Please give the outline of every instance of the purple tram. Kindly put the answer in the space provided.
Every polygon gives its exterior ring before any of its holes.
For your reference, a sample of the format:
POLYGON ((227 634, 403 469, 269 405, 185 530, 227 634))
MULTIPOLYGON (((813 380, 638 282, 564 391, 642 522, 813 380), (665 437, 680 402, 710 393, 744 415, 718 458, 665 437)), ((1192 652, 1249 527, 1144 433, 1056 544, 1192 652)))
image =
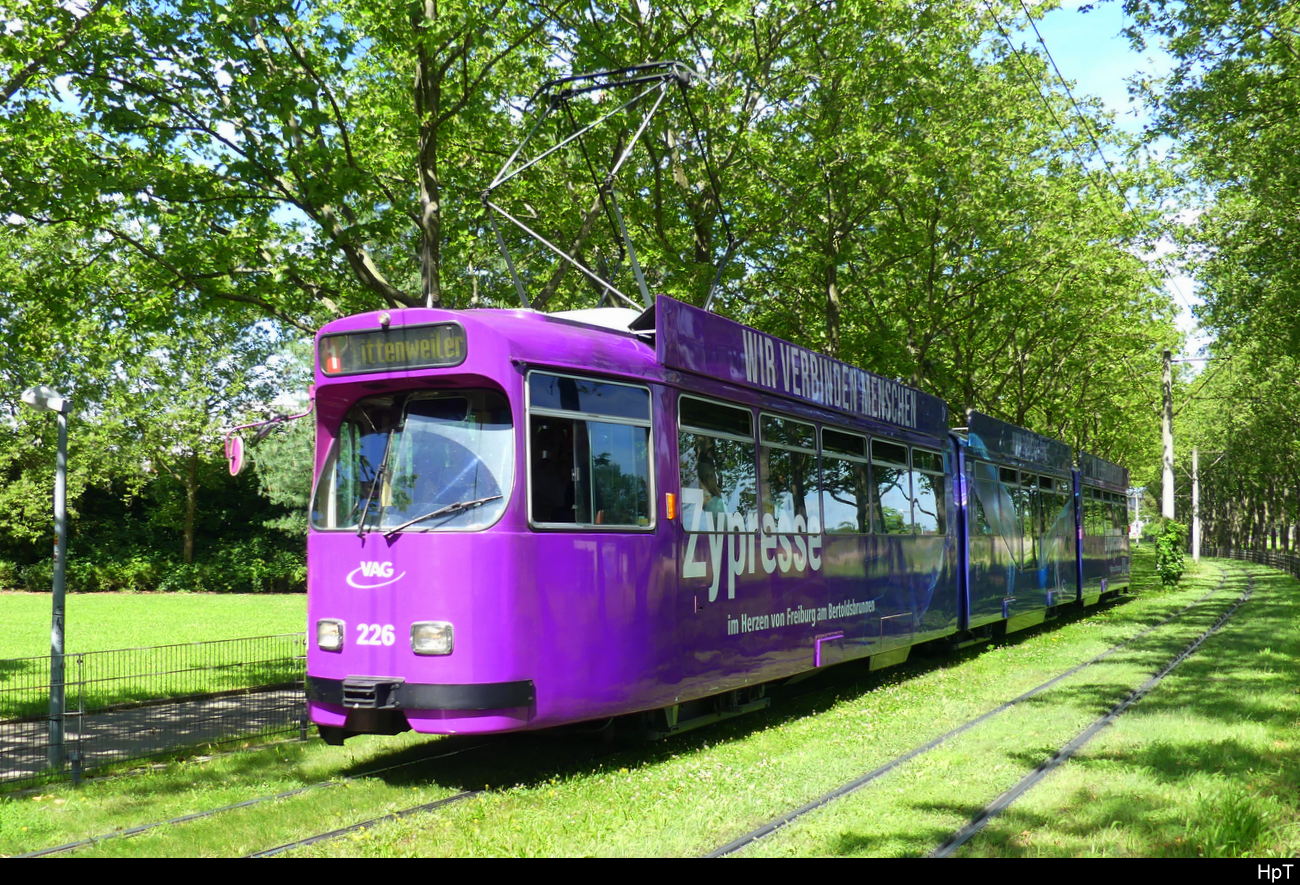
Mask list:
POLYGON ((1105 593, 1128 589, 1130 573, 1127 493, 1129 482, 1128 471, 1113 463, 1080 451, 1075 476, 1076 514, 1079 544, 1078 557, 1078 583, 1081 602, 1092 605, 1105 593))
MULTIPOLYGON (((339 319, 318 332, 315 396, 318 440, 308 542, 308 708, 324 739, 334 744, 357 733, 479 733, 541 728, 643 712, 660 734, 763 706, 765 684, 846 660, 867 660, 873 668, 902 662, 916 643, 1028 626, 1052 607, 1078 598, 1085 569, 1074 540, 1079 501, 1094 502, 1116 476, 1094 465, 1072 479, 1069 449, 988 419, 962 436, 951 434, 942 400, 660 295, 645 314, 614 308, 553 314, 521 310, 392 310, 339 319), (985 521, 968 519, 968 492, 985 521)), ((1109 571, 1102 592, 1118 589, 1110 536, 1086 569, 1109 571)), ((1102 519, 1094 505, 1081 528, 1102 519)))
POLYGON ((965 604, 969 613, 966 623, 968 629, 1005 621, 1005 630, 1012 631, 1040 623, 1055 606, 1078 600, 1075 505, 1072 449, 1057 441, 970 410, 966 435, 959 445, 959 469, 967 490, 964 523, 965 604))

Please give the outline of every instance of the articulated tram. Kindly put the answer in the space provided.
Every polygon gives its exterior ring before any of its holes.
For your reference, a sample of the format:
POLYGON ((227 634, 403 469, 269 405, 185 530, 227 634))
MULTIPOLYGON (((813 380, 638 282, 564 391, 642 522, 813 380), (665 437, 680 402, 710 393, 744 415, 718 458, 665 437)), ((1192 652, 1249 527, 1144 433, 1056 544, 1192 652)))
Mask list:
POLYGON ((317 449, 308 541, 310 716, 330 743, 358 733, 481 733, 543 728, 644 713, 662 733, 763 705, 765 685, 850 660, 880 667, 904 661, 914 645, 944 638, 960 641, 1030 626, 1066 604, 1090 604, 1127 586, 1126 470, 1030 432, 973 412, 956 432, 942 400, 661 295, 644 313, 614 308, 547 314, 524 310, 391 309, 340 319, 320 329, 316 344, 317 449))

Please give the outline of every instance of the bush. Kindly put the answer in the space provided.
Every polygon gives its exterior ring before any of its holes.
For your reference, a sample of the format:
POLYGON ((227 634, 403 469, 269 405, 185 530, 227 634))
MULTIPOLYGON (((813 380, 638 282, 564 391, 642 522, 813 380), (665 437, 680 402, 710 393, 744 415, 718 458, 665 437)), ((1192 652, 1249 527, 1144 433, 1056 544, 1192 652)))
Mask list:
MULTIPOLYGON (((301 549, 289 550, 284 543, 265 537, 253 537, 221 544, 202 554, 189 564, 181 563, 174 553, 127 548, 115 550, 105 547, 73 550, 66 564, 66 589, 70 592, 215 592, 219 593, 304 592, 306 579, 305 557, 301 549)), ((50 592, 52 585, 52 561, 45 559, 20 567, 10 565, 15 577, 12 585, 33 592, 50 592)), ((6 562, 0 559, 0 589, 5 589, 6 562)))
POLYGON ((1161 532, 1162 528, 1163 520, 1159 519, 1153 519, 1143 524, 1141 529, 1140 538, 1141 543, 1148 544, 1154 544, 1161 532))
POLYGON ((1172 521, 1163 521, 1155 538, 1156 554, 1156 572, 1163 586, 1168 589, 1178 583, 1185 571, 1185 554, 1184 549, 1188 534, 1188 526, 1172 521))
MULTIPOLYGON (((144 551, 120 551, 115 554, 102 550, 72 552, 64 566, 67 592, 138 592, 155 590, 164 565, 157 556, 152 556, 144 551)), ((51 558, 24 565, 19 571, 21 585, 30 592, 50 592, 53 581, 53 564, 51 558)))
POLYGON ((305 590, 306 575, 305 558, 303 552, 285 550, 264 538, 254 537, 241 542, 231 542, 190 564, 172 563, 156 588, 164 592, 212 592, 219 593, 300 592, 305 590))
POLYGON ((17 589, 22 585, 21 572, 19 566, 15 563, 8 560, 0 559, 0 590, 10 590, 17 589))

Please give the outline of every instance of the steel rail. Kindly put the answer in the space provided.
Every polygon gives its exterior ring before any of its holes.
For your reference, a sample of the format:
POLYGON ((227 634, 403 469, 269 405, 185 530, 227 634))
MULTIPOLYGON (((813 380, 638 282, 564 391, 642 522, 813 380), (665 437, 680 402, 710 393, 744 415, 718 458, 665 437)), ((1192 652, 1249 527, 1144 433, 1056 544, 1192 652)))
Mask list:
MULTIPOLYGON (((1231 573, 1222 567, 1217 585, 1199 598, 1133 636, 1004 703, 899 756, 881 766, 825 794, 704 855, 711 858, 729 855, 815 810, 853 792, 898 767, 987 720, 1043 692, 1072 675, 1100 661, 1186 614, 1222 590, 1231 573)), ((319 783, 96 836, 24 854, 15 857, 42 857, 71 851, 119 838, 135 836, 163 826, 194 821, 242 808, 288 798, 318 789, 368 779, 386 772, 414 766, 482 748, 488 744, 477 744, 450 752, 366 771, 354 776, 319 783)), ((949 851, 956 849, 1029 788, 1072 754, 1105 725, 1095 723, 1022 782, 995 800, 931 856, 950 845, 949 851)), ((266 858, 311 845, 483 794, 483 790, 469 790, 246 855, 266 858)), ((1216 623, 1160 672, 1104 716, 1107 724, 1144 695, 1212 634, 1218 631, 1249 596, 1249 589, 1216 623)), ((1246 574, 1249 586, 1253 587, 1254 576, 1246 574)), ((1240 577, 1242 573, 1234 569, 1231 576, 1240 577)))
MULTIPOLYGON (((256 797, 238 802, 93 836, 72 842, 14 856, 18 858, 33 858, 50 856, 92 846, 115 839, 132 837, 161 827, 191 822, 231 811, 288 798, 319 789, 343 785, 369 779, 381 774, 461 754, 487 746, 487 744, 477 744, 450 752, 374 769, 348 777, 315 783, 269 795, 256 797)), ((465 798, 468 792, 448 798, 465 798)))
POLYGON ((942 734, 897 756, 880 766, 762 825, 703 855, 712 858, 728 856, 761 839, 816 810, 854 792, 908 762, 934 749, 976 726, 1046 691, 1065 679, 1097 663, 1184 615, 1221 591, 1228 578, 1228 571, 1224 568, 1215 587, 1183 608, 1126 640, 1028 690, 1020 695, 965 722, 942 734))
POLYGON ((414 806, 347 826, 246 855, 247 858, 271 857, 291 850, 334 839, 384 823, 400 819, 410 815, 431 810, 482 794, 483 790, 470 790, 430 802, 414 806))
POLYGON ((927 857, 950 857, 960 847, 985 828, 989 822, 1041 781, 1052 771, 1071 758, 1105 728, 1145 696, 1203 644, 1209 638, 1219 631, 1252 596, 1254 589, 1254 576, 1249 574, 1247 588, 1232 606, 1220 616, 1216 623, 1187 646, 1157 673, 1150 678, 1036 767, 1033 771, 978 812, 970 822, 953 834, 927 857))

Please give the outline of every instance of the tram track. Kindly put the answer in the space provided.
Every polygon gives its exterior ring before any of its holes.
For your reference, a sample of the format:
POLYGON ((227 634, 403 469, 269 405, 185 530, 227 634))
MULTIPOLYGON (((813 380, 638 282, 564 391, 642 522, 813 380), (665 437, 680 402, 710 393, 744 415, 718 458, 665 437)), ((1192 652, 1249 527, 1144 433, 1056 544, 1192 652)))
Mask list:
POLYGON ((1041 781, 1052 771, 1068 760, 1121 715, 1144 697, 1208 639, 1220 630, 1253 595, 1254 575, 1249 575, 1246 589, 1238 599, 1216 622, 1173 658, 1159 671, 1140 685, 1103 715, 1099 717, 1012 787, 976 813, 968 823, 954 833, 928 856, 933 857, 949 857, 1013 803, 1041 781))
MULTIPOLYGON (((975 717, 940 736, 899 755, 891 761, 704 855, 712 857, 731 855, 824 806, 846 796, 997 715, 1051 689, 1065 679, 1101 661, 1188 614, 1222 591, 1229 578, 1243 576, 1244 569, 1222 567, 1215 588, 1127 639, 1010 700, 975 717)), ((340 778, 96 836, 26 854, 20 857, 41 857, 73 852, 115 839, 132 837, 166 826, 184 824, 260 804, 283 800, 321 789, 370 779, 391 771, 405 769, 489 746, 485 743, 366 771, 346 778, 340 778)), ((372 813, 363 820, 242 855, 248 857, 269 857, 337 839, 421 813, 429 813, 491 791, 470 789, 379 815, 372 813)), ((1034 784, 1034 780, 1014 795, 1004 794, 985 807, 980 828, 1034 784)), ((1196 649, 1191 646, 1160 674, 1160 678, 1196 649)), ((1079 747, 1066 746, 1052 758, 1060 757, 1058 765, 1079 747)), ((1245 600, 1239 600, 1212 630, 1217 630, 1245 600)), ((1197 640, 1196 647, 1213 633, 1209 631, 1197 640)), ((1132 698, 1124 709, 1136 702, 1140 695, 1132 698)), ((1115 717, 1124 710, 1111 711, 1115 717)), ((968 827, 976 824, 977 814, 968 827)))
MULTIPOLYGON (((15 856, 19 858, 37 858, 69 853, 119 839, 129 838, 165 827, 189 823, 271 802, 280 801, 319 790, 370 780, 384 774, 410 768, 484 748, 488 743, 481 743, 448 752, 373 769, 352 776, 334 779, 261 796, 105 833, 15 856)), ((483 791, 469 790, 424 805, 432 807, 470 797, 483 791)), ((270 850, 266 853, 278 853, 300 845, 323 840, 317 836, 270 850)), ((371 821, 330 832, 341 835, 369 825, 371 821)), ((386 819, 413 814, 414 808, 381 818, 386 819)), ((261 852, 248 856, 262 856, 261 852)))
MULTIPOLYGON (((729 843, 703 856, 719 857, 731 854, 815 810, 853 792, 863 786, 995 716, 1048 690, 1067 678, 1111 656, 1196 609, 1223 589, 1230 574, 1225 568, 1214 587, 1197 599, 1126 640, 1113 646, 1090 659, 1059 674, 1030 690, 968 721, 933 740, 907 751, 884 765, 729 843)), ((250 857, 269 857, 339 838, 413 815, 431 811, 483 793, 485 791, 468 791, 450 797, 416 805, 340 828, 246 855, 250 857)), ((1195 648, 1183 651, 1178 660, 1186 657, 1195 648)), ((1210 634, 1204 634, 1196 643, 1202 642, 1210 634)), ((1240 599, 1231 611, 1241 604, 1240 599)), ((1226 615, 1218 623, 1226 621, 1226 615)))
MULTIPOLYGON (((493 746, 495 741, 486 741, 451 751, 367 770, 352 776, 334 779, 240 801, 92 836, 31 852, 15 855, 14 858, 39 858, 67 854, 117 840, 138 836, 164 827, 187 824, 267 803, 285 800, 320 790, 364 782, 389 773, 412 768, 493 746)), ((332 829, 241 855, 246 858, 272 857, 315 844, 341 838, 387 822, 395 821, 422 812, 432 811, 477 796, 491 794, 491 790, 486 788, 465 790, 332 829)))
MULTIPOLYGON (((905 751, 887 762, 744 834, 702 855, 711 858, 728 856, 849 795, 972 729, 1021 704, 1048 691, 1069 677, 1099 663, 1194 610, 1221 591, 1230 576, 1228 569, 1223 569, 1216 585, 1199 598, 1128 639, 1109 648, 1095 656, 1056 675, 1012 699, 968 720, 931 740, 905 751)), ((1246 575, 1248 588, 1214 625, 1173 658, 1171 662, 1054 754, 1021 782, 981 809, 963 829, 953 834, 930 856, 948 856, 938 853, 951 843, 950 851, 955 850, 1050 771, 1066 760, 1108 724, 1143 696, 1224 624, 1249 597, 1255 576, 1234 567, 1232 576, 1246 575)))
POLYGON ((411 815, 429 811, 483 794, 483 790, 470 790, 437 800, 413 806, 346 826, 307 837, 271 848, 261 850, 245 855, 246 858, 261 858, 274 856, 322 842, 329 841, 385 823, 398 820, 411 815))

